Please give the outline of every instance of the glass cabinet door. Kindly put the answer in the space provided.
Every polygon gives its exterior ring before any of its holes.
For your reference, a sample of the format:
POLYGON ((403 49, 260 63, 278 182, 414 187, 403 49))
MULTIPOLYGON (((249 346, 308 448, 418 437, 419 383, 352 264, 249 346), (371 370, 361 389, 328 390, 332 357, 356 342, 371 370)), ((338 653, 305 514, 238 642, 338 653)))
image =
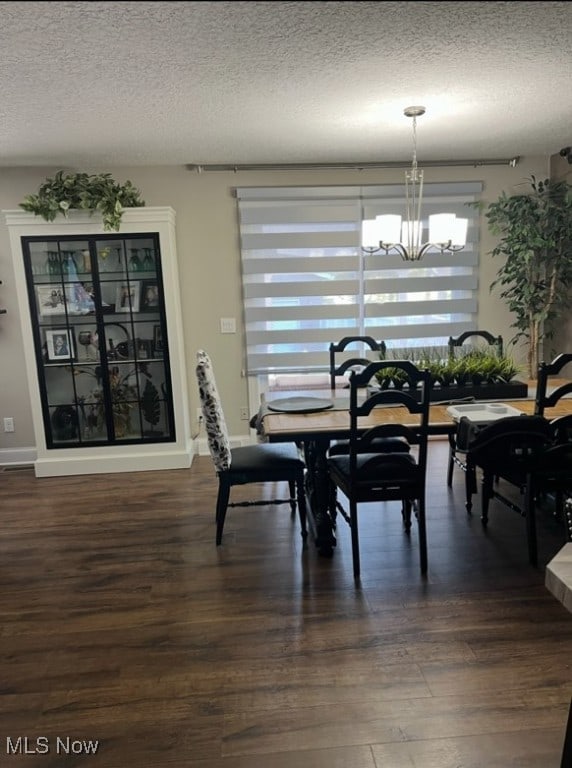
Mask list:
POLYGON ((175 439, 170 376, 169 372, 165 310, 158 237, 153 234, 50 240, 24 237, 24 254, 47 446, 55 448, 122 442, 167 442, 175 439))

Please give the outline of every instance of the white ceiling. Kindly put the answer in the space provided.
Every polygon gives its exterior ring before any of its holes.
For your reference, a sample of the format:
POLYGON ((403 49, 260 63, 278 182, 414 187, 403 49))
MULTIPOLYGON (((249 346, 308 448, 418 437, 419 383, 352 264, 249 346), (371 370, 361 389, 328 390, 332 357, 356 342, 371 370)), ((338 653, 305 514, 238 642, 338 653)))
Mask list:
POLYGON ((572 12, 565 2, 233 2, 0 2, 0 166, 79 166, 236 163, 305 163, 403 161, 412 157, 412 122, 402 114, 408 105, 424 105, 428 112, 418 120, 418 160, 490 159, 553 154, 572 142, 572 12))

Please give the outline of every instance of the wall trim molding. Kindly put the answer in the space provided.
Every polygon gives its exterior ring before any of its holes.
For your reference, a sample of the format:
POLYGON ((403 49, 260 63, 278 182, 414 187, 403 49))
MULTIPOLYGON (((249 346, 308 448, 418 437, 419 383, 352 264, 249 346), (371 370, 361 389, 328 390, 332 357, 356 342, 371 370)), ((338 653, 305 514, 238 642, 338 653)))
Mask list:
POLYGON ((7 466, 32 465, 36 462, 37 454, 35 447, 28 447, 26 448, 4 448, 0 449, 0 466, 4 467, 7 466))

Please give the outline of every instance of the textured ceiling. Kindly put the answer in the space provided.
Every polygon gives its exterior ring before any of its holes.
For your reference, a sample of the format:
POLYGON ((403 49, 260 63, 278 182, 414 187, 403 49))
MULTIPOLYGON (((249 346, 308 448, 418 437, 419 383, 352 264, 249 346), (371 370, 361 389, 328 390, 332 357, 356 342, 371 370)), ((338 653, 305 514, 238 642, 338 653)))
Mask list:
POLYGON ((99 165, 401 161, 412 157, 412 123, 402 112, 409 105, 423 104, 428 112, 418 120, 418 159, 425 160, 498 158, 555 153, 572 142, 572 11, 562 2, 0 2, 0 165, 99 165))

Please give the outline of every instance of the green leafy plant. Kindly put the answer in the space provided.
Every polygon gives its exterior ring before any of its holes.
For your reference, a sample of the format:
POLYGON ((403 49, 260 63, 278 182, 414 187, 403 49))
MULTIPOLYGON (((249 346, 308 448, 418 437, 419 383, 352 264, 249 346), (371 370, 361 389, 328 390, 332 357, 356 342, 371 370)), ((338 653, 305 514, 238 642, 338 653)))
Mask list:
POLYGON ((572 293, 570 289, 572 282, 572 185, 564 181, 538 180, 532 175, 528 181, 530 187, 525 193, 509 196, 503 192, 496 201, 485 207, 482 202, 472 204, 484 210, 490 232, 500 236, 499 242, 490 253, 494 257, 503 257, 505 260, 490 288, 501 287, 500 297, 505 299, 514 317, 513 327, 517 331, 511 342, 524 338, 528 342, 527 361, 529 378, 536 378, 542 339, 552 337, 556 321, 572 306, 572 293))
POLYGON ((98 211, 102 217, 104 230, 119 230, 124 207, 141 207, 146 204, 141 198, 139 190, 128 180, 122 185, 115 181, 109 173, 90 175, 86 173, 65 173, 59 170, 53 178, 47 178, 35 194, 28 195, 20 205, 22 209, 40 216, 47 221, 53 221, 58 214, 68 215, 68 210, 77 209, 93 212, 98 211))
MULTIPOLYGON (((476 385, 484 383, 508 383, 522 370, 509 355, 499 356, 495 351, 487 349, 468 349, 457 357, 440 358, 438 350, 405 350, 400 353, 399 358, 409 360, 419 367, 430 371, 432 383, 442 387, 476 385)), ((393 386, 401 389, 408 379, 400 369, 388 368, 379 371, 376 375, 377 381, 382 388, 393 386)))

